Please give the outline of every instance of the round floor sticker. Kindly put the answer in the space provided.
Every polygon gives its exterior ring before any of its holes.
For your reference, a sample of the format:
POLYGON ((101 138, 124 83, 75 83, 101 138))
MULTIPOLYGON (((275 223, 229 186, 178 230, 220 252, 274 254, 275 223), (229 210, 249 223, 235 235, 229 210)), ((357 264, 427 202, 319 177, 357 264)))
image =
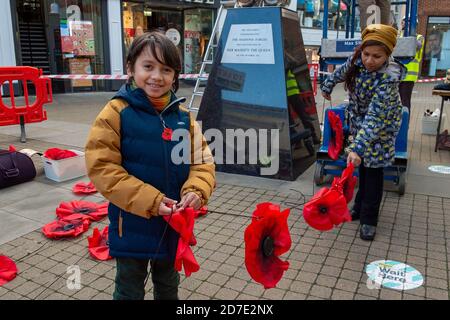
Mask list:
POLYGON ((389 260, 379 260, 369 264, 366 268, 366 272, 370 280, 376 284, 384 287, 399 290, 408 290, 420 287, 423 283, 424 279, 420 272, 414 268, 410 266, 400 262, 389 260))
POLYGON ((443 174, 450 174, 450 167, 448 166, 437 165, 433 165, 428 168, 430 171, 443 174))

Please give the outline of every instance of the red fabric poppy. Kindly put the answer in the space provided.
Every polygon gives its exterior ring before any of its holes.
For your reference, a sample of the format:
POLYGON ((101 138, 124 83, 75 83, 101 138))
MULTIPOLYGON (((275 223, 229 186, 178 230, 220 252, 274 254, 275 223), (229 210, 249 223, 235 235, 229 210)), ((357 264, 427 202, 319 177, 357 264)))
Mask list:
POLYGON ((113 258, 109 255, 108 234, 108 225, 100 232, 98 228, 94 228, 92 236, 88 236, 88 248, 90 255, 94 258, 98 260, 105 261, 113 258))
POLYGON ((93 184, 92 182, 88 183, 87 184, 83 182, 79 182, 74 185, 72 191, 76 194, 92 194, 97 192, 97 190, 93 184))
POLYGON ((73 157, 78 156, 75 152, 68 150, 64 150, 57 148, 49 148, 51 149, 47 149, 44 153, 44 157, 49 158, 47 159, 58 160, 73 157))
POLYGON ((12 152, 16 152, 17 151, 15 147, 13 145, 9 145, 9 151, 12 152))
POLYGON ((290 212, 290 208, 280 212, 280 206, 268 202, 257 205, 256 209, 253 213, 251 224, 246 229, 244 234, 245 248, 245 264, 250 276, 257 282, 263 285, 266 289, 275 287, 285 272, 289 267, 289 262, 280 260, 279 256, 286 252, 290 249, 292 243, 287 221, 290 212))
POLYGON ((338 225, 346 221, 351 221, 351 217, 347 206, 347 202, 342 193, 333 188, 329 189, 325 187, 319 190, 319 191, 309 202, 304 205, 303 214, 305 221, 312 227, 318 230, 323 231, 331 230, 334 225, 338 225))
POLYGON ((88 216, 81 214, 73 214, 46 224, 42 229, 42 231, 47 238, 56 239, 61 238, 72 237, 76 237, 81 234, 87 231, 92 220, 88 216))
POLYGON ((343 171, 340 178, 334 178, 333 182, 332 183, 332 188, 337 190, 344 195, 345 198, 348 204, 352 199, 353 198, 354 190, 355 187, 357 182, 357 177, 353 176, 354 168, 353 164, 351 162, 343 171))
POLYGON ((80 200, 80 201, 62 202, 56 210, 56 214, 59 218, 63 218, 70 215, 76 214, 80 214, 85 215, 89 218, 94 221, 98 221, 102 219, 107 216, 108 212, 108 208, 109 202, 100 203, 100 204, 92 202, 80 200))
POLYGON ((188 277, 194 272, 198 271, 200 267, 194 256, 194 255, 190 246, 194 246, 197 242, 193 233, 195 221, 195 213, 193 209, 189 207, 181 211, 173 213, 171 216, 163 216, 167 223, 180 235, 178 243, 175 261, 175 269, 180 272, 184 266, 185 275, 188 277))
POLYGON ((16 265, 13 260, 6 256, 0 255, 0 286, 1 286, 9 282, 15 278, 17 274, 18 270, 16 265))
POLYGON ((208 210, 206 206, 201 207, 199 210, 194 210, 194 218, 197 218, 203 216, 207 214, 208 210))
POLYGON ((330 109, 327 113, 331 131, 331 136, 329 141, 328 150, 328 154, 330 158, 334 160, 338 159, 340 153, 343 147, 344 138, 343 133, 343 128, 342 123, 339 116, 330 109))

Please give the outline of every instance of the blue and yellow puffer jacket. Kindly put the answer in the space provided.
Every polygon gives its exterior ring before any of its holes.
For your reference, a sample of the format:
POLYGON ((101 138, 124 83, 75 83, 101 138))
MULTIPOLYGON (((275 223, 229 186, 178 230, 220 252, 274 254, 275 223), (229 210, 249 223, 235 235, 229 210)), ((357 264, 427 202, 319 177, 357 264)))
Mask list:
MULTIPOLYGON (((400 81, 406 74, 406 68, 398 61, 390 58, 379 71, 369 72, 363 64, 360 57, 355 62, 358 71, 353 92, 349 92, 349 103, 347 109, 350 122, 350 132, 352 140, 347 150, 355 152, 363 159, 365 166, 375 168, 388 166, 392 164, 395 154, 395 140, 400 129, 403 107, 400 101, 398 87, 400 81)), ((344 82, 351 62, 352 56, 325 79, 321 86, 323 92, 330 94, 337 83, 344 82)))
MULTIPOLYGON (((180 142, 161 139, 164 125, 172 129, 185 129, 189 132, 201 132, 196 122, 187 111, 178 105, 185 99, 178 99, 172 93, 171 102, 160 114, 156 111, 142 89, 133 89, 126 83, 98 115, 90 132, 86 146, 86 163, 89 177, 97 188, 110 202, 108 214, 110 222, 109 231, 109 244, 111 257, 127 257, 145 259, 174 259, 178 241, 178 235, 158 214, 158 208, 164 196, 179 201, 182 195, 188 192, 197 192, 205 205, 213 190, 215 182, 214 164, 211 157, 203 163, 197 164, 182 163, 176 165, 171 159, 171 151, 180 142)), ((205 154, 211 155, 204 139, 200 147, 205 154)))

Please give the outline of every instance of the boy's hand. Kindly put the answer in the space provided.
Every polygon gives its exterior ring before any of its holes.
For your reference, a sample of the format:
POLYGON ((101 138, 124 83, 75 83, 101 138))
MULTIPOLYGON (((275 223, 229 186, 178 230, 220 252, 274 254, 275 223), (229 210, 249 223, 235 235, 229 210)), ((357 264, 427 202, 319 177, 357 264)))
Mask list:
POLYGON ((331 101, 331 95, 327 93, 323 92, 322 91, 322 96, 327 100, 331 101))
POLYGON ((161 216, 165 215, 169 215, 175 211, 176 209, 176 207, 177 201, 171 199, 164 196, 160 204, 158 214, 161 216))
POLYGON ((195 210, 196 210, 200 209, 201 205, 201 199, 196 193, 192 192, 189 192, 184 195, 183 196, 180 202, 177 206, 179 210, 183 210, 187 207, 191 207, 195 210))
POLYGON ((353 163, 354 167, 358 167, 361 163, 361 159, 358 154, 354 152, 350 152, 348 155, 347 160, 347 166, 349 163, 353 163))

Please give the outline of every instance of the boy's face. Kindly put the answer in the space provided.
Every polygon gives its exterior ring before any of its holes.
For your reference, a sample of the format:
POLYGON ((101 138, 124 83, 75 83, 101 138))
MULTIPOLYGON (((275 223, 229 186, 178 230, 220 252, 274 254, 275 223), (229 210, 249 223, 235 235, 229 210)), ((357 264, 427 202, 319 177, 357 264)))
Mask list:
POLYGON ((388 56, 382 46, 374 45, 372 46, 368 46, 364 48, 361 55, 362 61, 364 65, 369 72, 373 72, 378 70, 381 68, 388 58, 388 56))
MULTIPOLYGON (((161 64, 152 54, 149 48, 143 50, 139 57, 138 57, 132 70, 131 66, 126 67, 128 76, 134 77, 135 82, 138 87, 144 90, 148 97, 153 98, 158 98, 167 93, 171 89, 174 82, 175 72, 172 68, 166 65, 161 64)), ((156 51, 159 57, 163 57, 162 56, 158 48, 156 51)))

